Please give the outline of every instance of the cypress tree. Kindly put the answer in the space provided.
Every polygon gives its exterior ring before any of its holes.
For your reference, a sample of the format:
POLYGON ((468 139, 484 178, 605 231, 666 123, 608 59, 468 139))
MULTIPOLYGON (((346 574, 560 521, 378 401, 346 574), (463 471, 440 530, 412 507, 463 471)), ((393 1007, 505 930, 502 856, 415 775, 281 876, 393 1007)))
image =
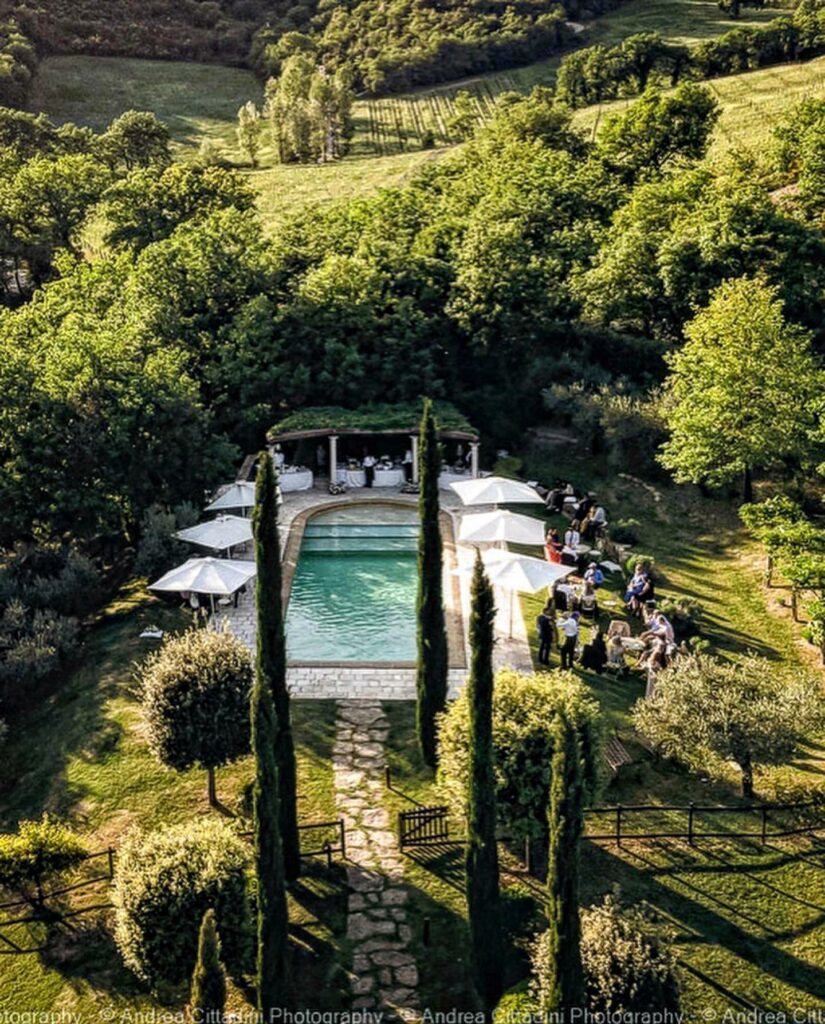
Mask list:
POLYGON ((467 685, 470 712, 469 735, 470 771, 469 775, 468 816, 469 837, 466 852, 466 888, 471 939, 471 962, 475 988, 486 1012, 494 1008, 502 991, 502 954, 498 856, 496 837, 496 794, 493 764, 493 744, 492 725, 494 673, 492 664, 495 609, 492 590, 483 568, 481 557, 477 553, 472 586, 472 606, 469 627, 471 663, 467 685))
POLYGON ((216 926, 214 911, 210 908, 204 915, 199 932, 198 955, 192 978, 190 1002, 193 1019, 201 1024, 221 1024, 226 1003, 226 979, 223 965, 220 959, 220 941, 216 926))
POLYGON ((420 527, 418 560, 417 644, 417 731, 423 758, 428 765, 435 767, 437 752, 436 715, 445 709, 448 684, 448 651, 442 589, 442 546, 439 518, 439 495, 438 484, 441 462, 437 431, 430 400, 425 399, 420 429, 419 458, 419 507, 420 527))
POLYGON ((276 718, 275 757, 278 771, 280 828, 286 881, 296 880, 300 872, 300 845, 297 816, 297 791, 296 764, 290 717, 290 700, 287 685, 287 662, 281 590, 282 580, 278 519, 276 474, 270 456, 264 451, 259 459, 254 518, 257 570, 257 671, 271 691, 276 718))
POLYGON ((546 915, 548 920, 546 972, 542 985, 544 1013, 563 1011, 568 1019, 570 1011, 583 1006, 583 975, 581 955, 581 933, 579 907, 579 847, 583 824, 583 770, 581 745, 577 730, 559 713, 554 733, 548 817, 549 836, 546 915))
POLYGON ((254 827, 254 855, 257 884, 257 1007, 263 1019, 268 1019, 272 1010, 286 1006, 288 941, 288 916, 281 828, 279 771, 276 759, 277 724, 272 689, 272 670, 277 664, 274 637, 279 631, 279 623, 268 617, 274 607, 280 610, 280 591, 276 606, 269 591, 275 581, 280 588, 280 565, 272 580, 272 530, 276 528, 274 474, 269 456, 261 457, 258 476, 254 524, 258 565, 256 589, 258 624, 256 676, 251 699, 252 743, 256 772, 253 793, 254 827))

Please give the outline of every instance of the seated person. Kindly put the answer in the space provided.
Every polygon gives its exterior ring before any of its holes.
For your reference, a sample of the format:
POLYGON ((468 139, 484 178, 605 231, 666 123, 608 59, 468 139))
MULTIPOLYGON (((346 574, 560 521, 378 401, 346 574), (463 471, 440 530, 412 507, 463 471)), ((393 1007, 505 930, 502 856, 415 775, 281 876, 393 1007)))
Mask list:
POLYGON ((557 528, 553 527, 548 532, 546 536, 545 550, 548 561, 557 564, 561 562, 561 555, 564 545, 557 528))
POLYGON ((579 530, 579 521, 574 519, 570 524, 564 535, 564 546, 575 551, 581 542, 581 538, 579 530))
POLYGON ((598 630, 590 643, 586 644, 583 649, 581 657, 581 664, 582 668, 591 670, 600 674, 603 672, 608 660, 606 645, 601 630, 598 630))
POLYGON ((658 638, 662 638, 668 645, 674 643, 675 637, 672 625, 663 613, 659 611, 655 611, 650 617, 647 630, 640 635, 640 639, 646 642, 658 638))
POLYGON ((595 562, 591 562, 584 574, 583 580, 587 583, 591 583, 595 590, 604 583, 605 579, 604 574, 595 562))
POLYGON ((618 672, 622 674, 626 673, 627 667, 625 652, 620 636, 616 634, 610 638, 607 650, 607 666, 608 670, 618 672))
POLYGON ((624 599, 627 605, 629 613, 640 616, 644 606, 644 595, 648 587, 648 578, 641 565, 637 565, 635 569, 634 574, 625 592, 624 599))

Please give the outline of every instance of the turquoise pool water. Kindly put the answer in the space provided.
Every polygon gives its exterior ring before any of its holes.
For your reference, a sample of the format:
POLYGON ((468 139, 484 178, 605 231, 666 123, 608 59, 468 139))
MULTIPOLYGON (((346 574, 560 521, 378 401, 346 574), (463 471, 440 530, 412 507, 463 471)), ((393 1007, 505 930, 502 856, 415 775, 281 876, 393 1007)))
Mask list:
POLYGON ((288 655, 291 660, 327 662, 412 662, 416 655, 415 607, 417 583, 416 569, 418 526, 416 510, 372 505, 337 510, 312 517, 306 526, 289 599, 286 622, 288 655))

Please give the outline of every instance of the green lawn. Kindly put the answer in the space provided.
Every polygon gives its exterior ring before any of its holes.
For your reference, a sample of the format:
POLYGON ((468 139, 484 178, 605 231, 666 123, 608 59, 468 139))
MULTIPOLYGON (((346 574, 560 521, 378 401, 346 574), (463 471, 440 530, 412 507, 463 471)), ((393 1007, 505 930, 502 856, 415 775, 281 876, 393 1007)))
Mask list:
MULTIPOLYGON (((151 622, 171 632, 188 627, 190 614, 160 603, 136 585, 104 615, 87 640, 81 665, 27 714, 12 723, 3 751, 4 769, 0 791, 0 829, 12 829, 18 820, 50 812, 68 821, 86 837, 92 850, 118 845, 131 825, 149 828, 217 812, 207 806, 204 771, 173 772, 160 765, 149 751, 140 709, 134 693, 133 664, 150 650, 155 642, 138 639, 140 631, 151 622)), ((0 1006, 44 1010, 60 1005, 89 1013, 108 1001, 132 1007, 159 1007, 158 1001, 145 995, 123 968, 98 915, 89 915, 78 932, 55 937, 44 954, 0 956, 0 1006)), ((336 962, 330 936, 340 933, 345 900, 337 873, 314 871, 293 890, 291 915, 298 954, 312 965, 305 976, 314 998, 335 1006, 338 985, 328 977, 336 962), (321 955, 309 956, 310 947, 321 955)), ((293 706, 300 795, 299 814, 303 824, 336 818, 331 760, 336 711, 332 702, 296 702, 293 706)), ((238 813, 243 786, 253 777, 251 757, 218 771, 218 793, 230 821, 238 813)), ((38 925, 0 931, 21 945, 34 945, 44 935, 38 925)), ((242 993, 234 992, 234 1004, 243 1005, 242 993)), ((104 885, 95 895, 106 901, 104 885)))
POLYGON ((72 121, 100 130, 126 109, 151 110, 169 127, 178 156, 191 154, 206 137, 232 153, 236 150, 235 119, 239 107, 249 99, 262 100, 261 82, 248 70, 190 62, 80 56, 51 56, 42 61, 33 84, 29 104, 31 110, 46 113, 57 122, 72 121))

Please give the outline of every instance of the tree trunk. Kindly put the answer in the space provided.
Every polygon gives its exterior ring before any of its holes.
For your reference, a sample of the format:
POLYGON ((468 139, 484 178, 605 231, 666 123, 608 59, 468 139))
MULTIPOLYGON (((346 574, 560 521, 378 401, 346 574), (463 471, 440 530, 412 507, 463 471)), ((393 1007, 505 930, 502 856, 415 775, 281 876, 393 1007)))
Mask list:
POLYGON ((753 502, 753 489, 752 472, 750 467, 746 467, 743 476, 743 498, 745 503, 749 503, 753 502))
POLYGON ((797 587, 794 585, 791 590, 791 606, 793 621, 795 622, 799 622, 798 613, 798 594, 797 587))
POLYGON ((208 793, 208 799, 210 807, 216 807, 218 803, 216 790, 215 767, 207 767, 208 793))
POLYGON ((770 587, 772 586, 773 558, 774 557, 770 554, 767 555, 765 577, 767 586, 770 587))
POLYGON ((754 795, 753 776, 753 767, 750 759, 746 759, 740 765, 742 773, 742 793, 745 798, 751 799, 754 795))

